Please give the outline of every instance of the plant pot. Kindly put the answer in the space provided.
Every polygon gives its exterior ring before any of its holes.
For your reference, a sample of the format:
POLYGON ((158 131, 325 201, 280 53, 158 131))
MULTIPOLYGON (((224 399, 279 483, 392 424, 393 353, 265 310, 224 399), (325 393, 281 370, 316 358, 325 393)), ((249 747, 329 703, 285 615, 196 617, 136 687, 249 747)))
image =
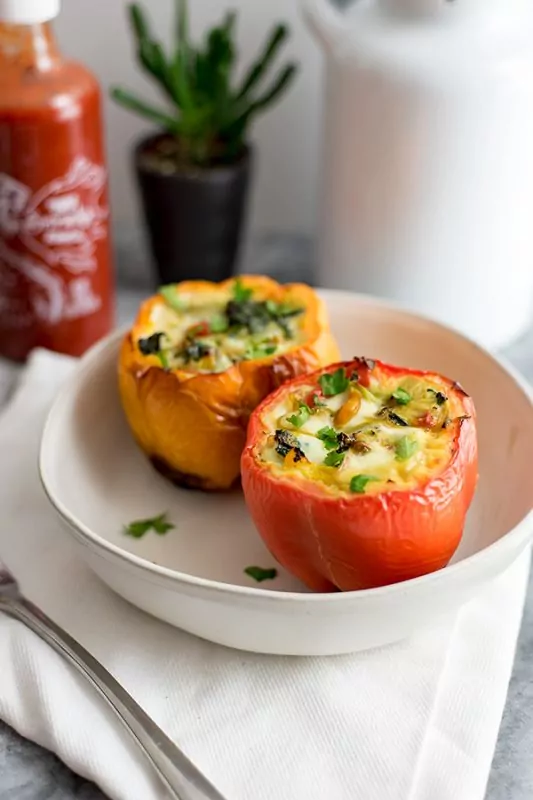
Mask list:
POLYGON ((219 282, 233 274, 241 240, 251 171, 252 157, 251 149, 247 148, 242 157, 233 164, 206 168, 178 167, 173 171, 168 170, 168 162, 158 162, 156 148, 170 138, 163 134, 142 139, 134 150, 135 167, 150 244, 159 282, 163 284, 192 279, 202 279, 219 282))

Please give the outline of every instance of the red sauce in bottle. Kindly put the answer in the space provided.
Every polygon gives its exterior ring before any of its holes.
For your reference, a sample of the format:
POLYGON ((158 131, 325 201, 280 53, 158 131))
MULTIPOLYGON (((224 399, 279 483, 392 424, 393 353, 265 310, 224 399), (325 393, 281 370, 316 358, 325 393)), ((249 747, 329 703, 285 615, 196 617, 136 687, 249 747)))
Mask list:
POLYGON ((38 346, 77 356, 110 330, 113 319, 113 296, 110 257, 109 220, 99 89, 97 81, 83 66, 62 59, 57 49, 49 23, 21 25, 3 23, 0 19, 0 355, 22 361, 31 349, 38 346))

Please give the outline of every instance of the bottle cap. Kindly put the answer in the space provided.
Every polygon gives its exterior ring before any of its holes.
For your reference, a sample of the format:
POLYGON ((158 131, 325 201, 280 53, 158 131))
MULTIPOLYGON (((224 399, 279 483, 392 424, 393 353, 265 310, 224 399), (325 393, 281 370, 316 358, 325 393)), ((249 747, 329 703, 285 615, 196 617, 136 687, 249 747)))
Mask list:
POLYGON ((0 0, 0 22, 18 24, 35 24, 48 21, 54 18, 59 14, 60 8, 60 0, 0 0))

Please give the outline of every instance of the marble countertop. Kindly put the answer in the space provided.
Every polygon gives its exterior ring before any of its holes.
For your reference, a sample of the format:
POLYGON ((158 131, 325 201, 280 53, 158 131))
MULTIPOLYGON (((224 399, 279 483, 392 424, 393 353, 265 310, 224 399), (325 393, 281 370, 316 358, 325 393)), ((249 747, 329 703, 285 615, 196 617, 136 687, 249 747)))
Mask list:
MULTIPOLYGON (((532 571, 513 673, 489 781, 486 800, 530 800, 533 796, 533 654, 533 575, 532 571)), ((53 755, 21 737, 0 721, 0 800, 107 800, 98 788, 75 775, 53 755)), ((254 271, 268 273, 276 277, 286 275, 288 265, 291 279, 304 280, 309 277, 310 250, 308 243, 302 240, 271 238, 266 237, 253 252, 254 271)), ((133 317, 140 299, 148 290, 148 280, 143 266, 142 247, 133 249, 137 256, 132 258, 131 242, 126 254, 119 241, 119 280, 129 282, 130 288, 120 290, 118 300, 118 323, 125 323, 133 317)), ((533 383, 533 326, 529 333, 505 353, 508 359, 533 383)))

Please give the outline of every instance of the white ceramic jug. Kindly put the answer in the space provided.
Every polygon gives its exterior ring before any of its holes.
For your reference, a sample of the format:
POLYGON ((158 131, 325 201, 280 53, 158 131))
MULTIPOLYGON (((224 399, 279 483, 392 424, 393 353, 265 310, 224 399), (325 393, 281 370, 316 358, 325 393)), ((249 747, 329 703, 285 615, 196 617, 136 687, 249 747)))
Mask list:
POLYGON ((305 0, 305 13, 327 54, 324 152, 319 284, 386 297, 452 325, 487 347, 503 347, 523 332, 533 321, 533 6, 532 0, 358 0, 341 11, 328 0, 305 0))

